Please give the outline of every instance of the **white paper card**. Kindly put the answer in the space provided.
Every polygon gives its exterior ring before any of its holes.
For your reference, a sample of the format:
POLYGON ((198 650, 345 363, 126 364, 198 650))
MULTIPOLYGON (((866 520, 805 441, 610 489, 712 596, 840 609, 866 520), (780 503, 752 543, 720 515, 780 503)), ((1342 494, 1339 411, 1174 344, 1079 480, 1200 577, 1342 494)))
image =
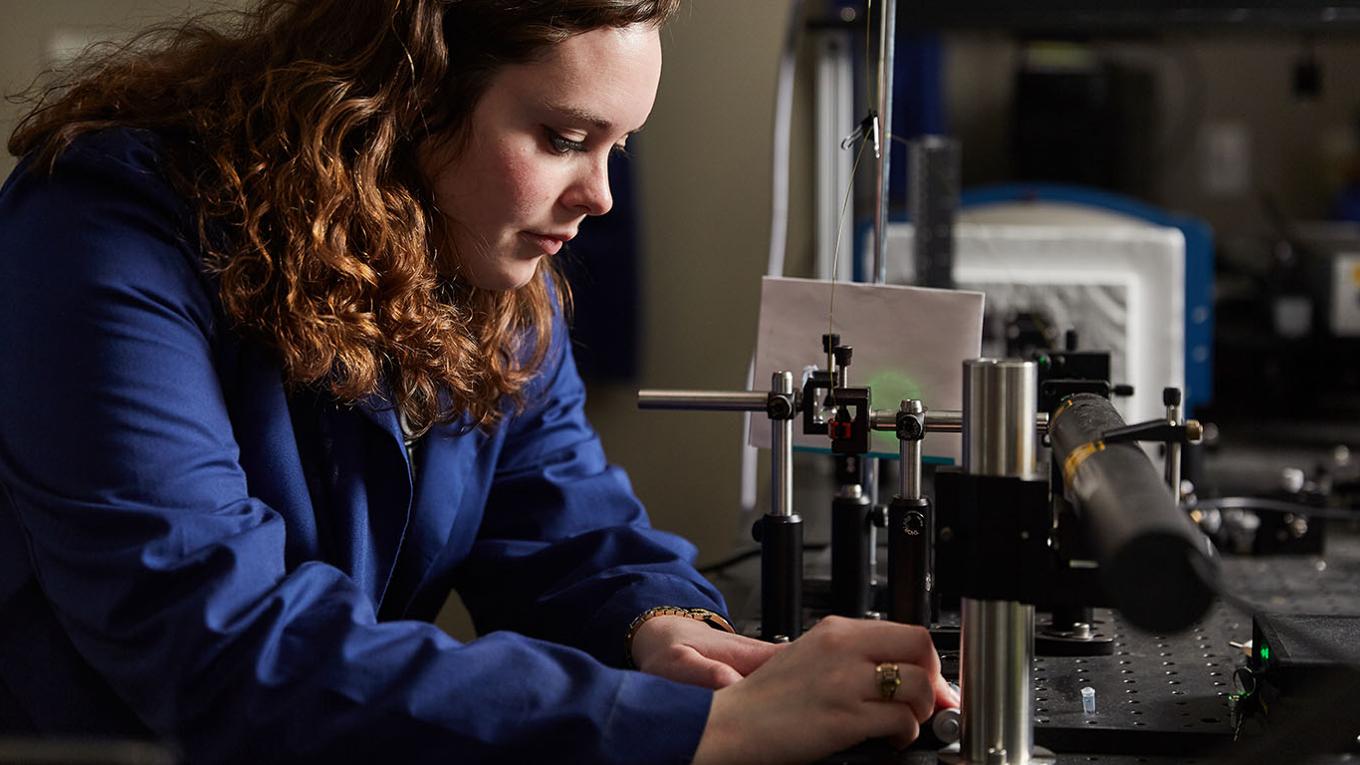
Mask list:
MULTIPOLYGON (((793 371, 795 386, 800 388, 811 367, 826 369, 827 361, 820 338, 829 331, 839 334, 842 344, 854 347, 849 373, 851 387, 870 387, 873 410, 897 409, 902 399, 917 398, 932 410, 957 410, 961 408, 962 362, 980 356, 984 296, 980 292, 836 282, 835 286, 833 320, 827 321, 831 302, 831 282, 766 276, 762 283, 756 359, 755 388, 767 389, 774 371, 793 371)), ((931 434, 923 441, 924 456, 958 463, 961 444, 959 435, 931 434)), ((898 456, 899 444, 893 432, 874 432, 870 449, 879 456, 898 456)), ((750 444, 767 449, 770 444, 769 420, 761 415, 751 416, 750 444)), ((800 420, 795 423, 795 447, 829 451, 828 436, 803 434, 800 420)))

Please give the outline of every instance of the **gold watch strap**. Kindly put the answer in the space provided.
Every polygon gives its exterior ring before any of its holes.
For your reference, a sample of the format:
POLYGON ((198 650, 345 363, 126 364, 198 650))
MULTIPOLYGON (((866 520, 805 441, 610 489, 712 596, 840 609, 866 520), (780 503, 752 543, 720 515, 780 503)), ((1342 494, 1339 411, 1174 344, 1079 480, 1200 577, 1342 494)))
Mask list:
POLYGON ((713 628, 735 634, 736 630, 727 619, 720 614, 707 609, 699 608, 689 608, 673 606, 658 606, 649 609, 638 616, 630 623, 625 636, 625 648, 627 660, 627 665, 631 668, 636 668, 632 655, 631 648, 634 637, 643 624, 653 618, 661 616, 677 616, 691 619, 702 622, 713 628))

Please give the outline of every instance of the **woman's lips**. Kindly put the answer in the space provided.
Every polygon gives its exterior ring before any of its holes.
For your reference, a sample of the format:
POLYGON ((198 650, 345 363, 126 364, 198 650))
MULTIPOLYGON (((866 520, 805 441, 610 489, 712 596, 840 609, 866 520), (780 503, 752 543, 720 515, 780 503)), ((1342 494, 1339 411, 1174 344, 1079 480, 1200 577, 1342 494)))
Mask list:
POLYGON ((554 255, 558 253, 570 236, 553 235, 525 231, 521 235, 528 240, 546 255, 554 255))

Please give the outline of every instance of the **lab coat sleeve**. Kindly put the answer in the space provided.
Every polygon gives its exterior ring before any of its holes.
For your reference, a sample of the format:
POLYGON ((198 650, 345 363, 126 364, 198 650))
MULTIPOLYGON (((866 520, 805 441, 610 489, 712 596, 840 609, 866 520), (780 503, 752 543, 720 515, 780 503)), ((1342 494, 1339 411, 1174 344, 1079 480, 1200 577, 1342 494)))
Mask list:
POLYGON ((211 339, 220 328, 192 246, 183 240, 185 205, 152 173, 145 146, 115 141, 111 150, 72 148, 51 178, 31 173, 10 182, 0 202, 0 482, 23 535, 40 588, 76 650, 153 732, 180 745, 191 762, 325 761, 334 762, 680 762, 691 756, 711 704, 711 692, 604 666, 580 650, 510 634, 496 634, 464 646, 426 622, 376 622, 374 604, 342 571, 318 561, 285 568, 283 521, 250 493, 215 370, 211 339))
POLYGON ((625 636, 629 622, 648 609, 661 604, 726 612, 721 596, 692 566, 694 547, 678 536, 652 528, 622 469, 607 462, 600 442, 584 416, 585 392, 571 353, 567 329, 559 314, 543 373, 527 398, 528 408, 510 422, 477 540, 462 569, 459 588, 480 633, 505 628, 582 648, 606 663, 621 667, 626 661, 625 636))

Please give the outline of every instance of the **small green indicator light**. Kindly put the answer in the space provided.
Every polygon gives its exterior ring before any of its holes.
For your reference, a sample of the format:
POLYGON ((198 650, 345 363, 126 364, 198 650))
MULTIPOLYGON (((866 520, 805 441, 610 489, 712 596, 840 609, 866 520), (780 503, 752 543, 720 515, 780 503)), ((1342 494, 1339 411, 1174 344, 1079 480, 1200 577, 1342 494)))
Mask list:
POLYGON ((1262 645, 1259 652, 1260 659, 1263 661, 1269 660, 1270 650, 1268 645, 1262 645))

